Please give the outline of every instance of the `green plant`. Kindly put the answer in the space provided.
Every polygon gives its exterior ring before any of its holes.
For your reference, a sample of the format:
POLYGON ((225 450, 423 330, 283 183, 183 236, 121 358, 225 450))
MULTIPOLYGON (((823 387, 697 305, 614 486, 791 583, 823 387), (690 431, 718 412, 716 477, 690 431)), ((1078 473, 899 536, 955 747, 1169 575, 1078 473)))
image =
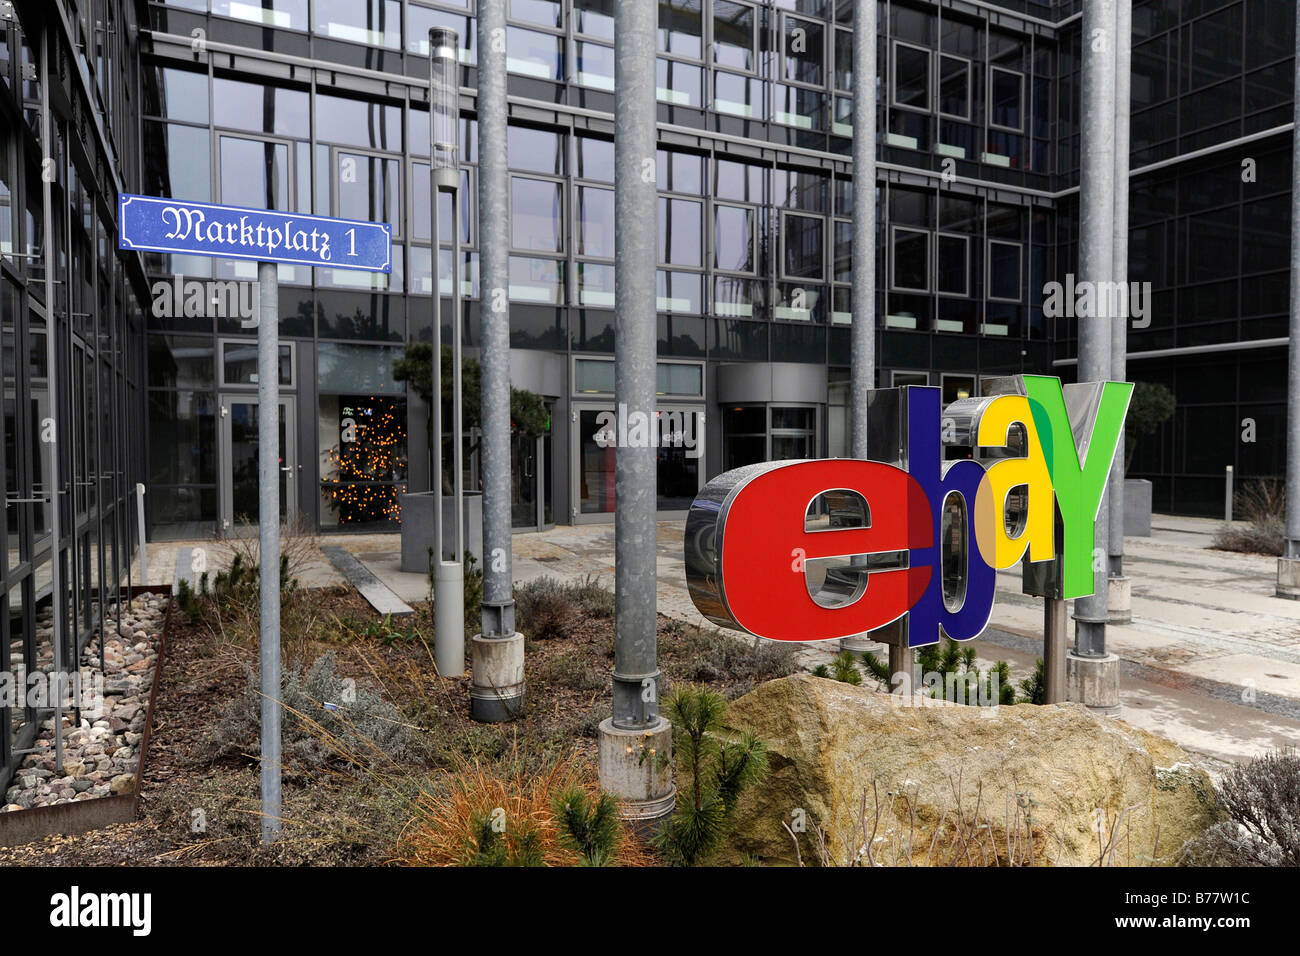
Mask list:
POLYGON ((834 656, 830 666, 831 675, 835 680, 857 686, 862 684, 862 675, 857 666, 855 657, 851 651, 845 650, 834 656))
POLYGON ((1160 426, 1171 418, 1175 409, 1176 401, 1173 392, 1162 384, 1135 382, 1125 422, 1125 467, 1126 471, 1140 440, 1154 434, 1160 426))
POLYGON ((1043 658, 1037 658, 1035 664, 1034 670, 1030 677, 1022 679, 1019 683, 1022 693, 1020 702, 1041 705, 1046 703, 1046 685, 1043 658))
POLYGON ((880 659, 873 651, 862 652, 861 659, 869 675, 878 682, 881 687, 887 690, 892 689, 892 677, 887 660, 880 659))
POLYGON ((560 843, 581 855, 585 865, 604 866, 610 862, 617 848, 620 835, 620 824, 617 811, 617 802, 609 794, 602 792, 593 798, 583 787, 571 786, 556 795, 552 805, 552 810, 558 826, 560 843))
POLYGON ((536 827, 526 820, 508 832, 498 824, 499 816, 480 811, 475 813, 471 821, 471 837, 467 843, 463 865, 477 867, 540 867, 546 865, 542 845, 541 835, 536 827))
MULTIPOLYGON (((396 381, 408 382, 414 391, 428 404, 432 404, 432 344, 425 342, 412 342, 406 346, 403 357, 393 362, 393 376, 396 381)), ((535 438, 547 432, 550 426, 549 413, 543 399, 533 392, 511 387, 511 430, 525 438, 535 438)), ((462 358, 462 418, 464 428, 468 431, 481 425, 481 366, 475 358, 462 358)), ((450 421, 452 400, 452 351, 450 346, 442 346, 440 358, 441 393, 440 402, 444 420, 450 421)), ((451 474, 444 468, 443 483, 445 490, 451 490, 451 474)), ((478 447, 477 440, 467 449, 467 455, 472 454, 478 447)), ((443 461, 451 462, 448 455, 443 461)), ((444 438, 450 443, 450 435, 444 438)))
POLYGON ((1015 688, 1011 680, 1009 665, 1004 661, 996 661, 992 668, 982 671, 976 668, 977 652, 973 646, 962 646, 948 638, 944 644, 927 645, 917 652, 917 664, 923 676, 922 685, 913 688, 913 693, 937 699, 943 699, 950 684, 957 690, 956 702, 963 704, 974 703, 978 700, 993 700, 995 687, 997 704, 1015 704, 1015 688), (924 679, 937 674, 937 682, 930 684, 924 679), (963 685, 967 688, 964 695, 960 689, 963 685))
POLYGON ((675 808, 654 842, 669 863, 693 866, 708 863, 731 829, 739 795, 766 777, 768 766, 766 746, 748 729, 736 737, 723 737, 720 733, 725 725, 727 702, 723 696, 705 687, 686 686, 664 699, 664 709, 673 725, 674 749, 680 774, 687 783, 678 789, 675 808))

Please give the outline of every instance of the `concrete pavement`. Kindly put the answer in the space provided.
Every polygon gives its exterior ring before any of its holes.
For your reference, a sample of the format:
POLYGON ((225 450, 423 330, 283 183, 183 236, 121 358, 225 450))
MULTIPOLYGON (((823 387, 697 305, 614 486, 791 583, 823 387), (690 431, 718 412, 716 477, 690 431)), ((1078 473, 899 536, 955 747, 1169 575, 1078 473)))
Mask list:
MULTIPOLYGON (((1151 538, 1126 537, 1125 573, 1132 579, 1133 622, 1108 628, 1108 647, 1123 658, 1121 716, 1134 725, 1164 734, 1206 758, 1208 764, 1241 760, 1273 747, 1300 743, 1300 603, 1274 597, 1276 558, 1207 550, 1219 521, 1156 515, 1151 538)), ((613 523, 558 527, 514 536, 513 567, 517 583, 546 575, 577 582, 591 576, 612 589, 614 544, 613 523)), ((1042 600, 1020 594, 1020 569, 999 573, 997 598, 990 627, 975 644, 982 662, 1006 659, 1017 679, 1028 674, 1042 648, 1042 600)), ((399 535, 338 534, 318 537, 317 545, 336 545, 353 554, 405 602, 426 600, 429 589, 426 575, 401 572, 399 535)), ((684 521, 666 521, 658 526, 658 596, 660 612, 688 623, 709 626, 693 607, 686 587, 682 546, 684 521)), ((209 567, 221 567, 223 546, 212 542, 176 542, 149 546, 150 581, 170 585, 179 546, 207 547, 209 567)), ((323 556, 313 554, 299 575, 306 586, 341 584, 341 577, 323 556)), ((800 662, 809 668, 831 657, 837 647, 804 644, 800 662)))

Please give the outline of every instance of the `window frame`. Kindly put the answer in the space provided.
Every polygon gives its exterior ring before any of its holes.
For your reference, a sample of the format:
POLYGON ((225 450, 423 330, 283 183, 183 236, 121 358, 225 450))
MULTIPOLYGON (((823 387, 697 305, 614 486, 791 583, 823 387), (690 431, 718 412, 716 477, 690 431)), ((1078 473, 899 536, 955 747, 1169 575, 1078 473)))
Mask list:
POLYGON ((934 294, 943 297, 964 299, 971 297, 971 276, 970 235, 943 231, 936 231, 934 241, 934 279, 935 285, 934 294), (963 292, 945 292, 940 287, 939 243, 941 239, 958 239, 963 241, 965 250, 963 266, 963 292))
POLYGON ((942 119, 971 122, 973 109, 973 82, 974 62, 969 58, 956 54, 941 51, 937 51, 936 56, 937 64, 940 68, 935 70, 935 112, 942 119), (965 115, 948 113, 943 111, 941 103, 941 88, 943 82, 941 64, 944 58, 963 61, 966 66, 966 92, 965 96, 967 111, 965 115))
POLYGON ((759 32, 762 28, 758 5, 748 0, 726 0, 726 2, 749 8, 752 21, 750 51, 753 66, 747 69, 719 62, 717 58, 716 42, 716 9, 715 0, 709 0, 708 9, 707 41, 708 53, 705 59, 705 64, 711 71, 715 70, 753 77, 759 76, 759 55, 758 42, 759 32))
POLYGON ((933 114, 935 94, 934 87, 933 50, 908 41, 893 39, 891 45, 889 83, 890 90, 889 107, 927 115, 933 114), (898 50, 900 46, 926 53, 927 73, 925 86, 927 98, 927 104, 924 108, 899 102, 897 98, 898 90, 898 50))
POLYGON ((826 92, 829 88, 828 81, 833 82, 831 76, 833 64, 827 54, 827 42, 829 33, 834 29, 832 24, 811 16, 790 11, 780 10, 779 25, 779 65, 778 74, 773 82, 777 85, 786 85, 798 88, 826 92), (790 60, 790 55, 787 50, 787 42, 790 34, 786 24, 792 19, 819 26, 821 30, 821 59, 822 81, 818 84, 790 78, 787 74, 787 66, 790 60))
POLYGON ((926 252, 927 260, 923 271, 928 285, 932 272, 932 232, 927 228, 904 225, 890 224, 889 262, 889 291, 913 294, 929 295, 934 293, 930 288, 917 288, 901 286, 897 282, 897 251, 898 235, 899 231, 923 235, 926 239, 926 252))
POLYGON ((990 301, 1019 304, 1024 304, 1024 278, 1025 272, 1024 251, 1025 243, 1020 241, 989 237, 986 244, 986 293, 985 298, 990 301), (1013 299, 993 295, 993 284, 992 280, 993 262, 992 248, 996 244, 1017 247, 1017 297, 1013 299))
POLYGON ((1024 135, 1026 122, 1025 97, 1025 76, 1024 72, 995 64, 989 64, 989 73, 986 110, 989 128, 1000 131, 1020 134, 1024 135), (995 105, 993 95, 994 86, 993 75, 996 71, 1016 76, 1019 80, 1018 108, 1020 124, 1017 128, 1000 124, 995 121, 995 105))
POLYGON ((758 242, 760 205, 730 200, 712 200, 709 204, 714 213, 709 217, 706 226, 708 232, 709 258, 708 270, 713 273, 734 276, 754 277, 758 275, 758 242), (717 265, 717 211, 719 207, 743 210, 751 214, 750 243, 754 256, 754 265, 751 271, 737 270, 717 265))
POLYGON ((777 282, 787 282, 823 285, 828 284, 827 275, 828 258, 827 253, 827 215, 798 209, 778 208, 779 241, 778 246, 779 264, 777 272, 777 282), (806 276, 792 276, 786 272, 787 261, 786 254, 788 231, 785 223, 790 215, 816 220, 820 223, 822 244, 820 275, 816 277, 806 276))

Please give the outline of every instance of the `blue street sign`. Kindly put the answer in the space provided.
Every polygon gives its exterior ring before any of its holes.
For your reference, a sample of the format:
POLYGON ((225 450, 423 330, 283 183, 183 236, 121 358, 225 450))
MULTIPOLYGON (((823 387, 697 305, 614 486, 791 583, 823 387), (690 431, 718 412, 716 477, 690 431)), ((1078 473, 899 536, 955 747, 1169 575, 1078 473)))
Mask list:
POLYGON ((275 262, 392 273, 392 227, 388 224, 355 221, 145 196, 123 194, 120 199, 119 248, 275 262))

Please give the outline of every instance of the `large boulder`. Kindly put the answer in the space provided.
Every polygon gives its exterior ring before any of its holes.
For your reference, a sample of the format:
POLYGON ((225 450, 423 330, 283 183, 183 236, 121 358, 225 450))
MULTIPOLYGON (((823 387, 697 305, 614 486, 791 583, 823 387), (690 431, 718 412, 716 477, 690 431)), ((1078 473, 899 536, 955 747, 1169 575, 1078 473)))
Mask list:
POLYGON ((727 721, 734 729, 751 728, 769 747, 770 775, 744 795, 737 809, 737 825, 721 860, 733 862, 747 853, 769 863, 835 863, 998 865, 1144 865, 1175 862, 1184 843, 1221 817, 1211 781, 1176 744, 1113 718, 1098 717, 1079 704, 984 707, 919 702, 802 673, 766 683, 731 704, 727 721))

